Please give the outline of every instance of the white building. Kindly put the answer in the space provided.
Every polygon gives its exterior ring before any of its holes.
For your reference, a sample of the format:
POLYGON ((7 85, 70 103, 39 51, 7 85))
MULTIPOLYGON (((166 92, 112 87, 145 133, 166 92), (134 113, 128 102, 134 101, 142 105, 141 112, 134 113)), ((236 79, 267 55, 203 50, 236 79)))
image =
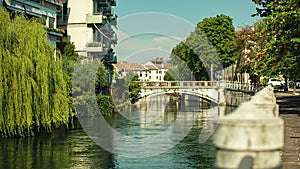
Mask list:
POLYGON ((168 62, 163 62, 153 63, 153 61, 150 61, 144 64, 140 64, 127 62, 123 61, 119 61, 118 63, 114 65, 115 69, 116 75, 118 78, 123 78, 126 76, 127 72, 133 72, 139 75, 140 82, 141 81, 164 81, 164 76, 166 72, 170 69, 176 68, 175 67, 175 66, 168 62))
POLYGON ((106 54, 109 49, 117 43, 117 38, 115 33, 112 28, 112 26, 116 26, 117 17, 114 13, 113 6, 116 6, 116 0, 62 0, 63 4, 63 8, 61 13, 58 19, 58 25, 66 30, 69 40, 74 43, 76 50, 81 56, 85 56, 102 57, 106 54))

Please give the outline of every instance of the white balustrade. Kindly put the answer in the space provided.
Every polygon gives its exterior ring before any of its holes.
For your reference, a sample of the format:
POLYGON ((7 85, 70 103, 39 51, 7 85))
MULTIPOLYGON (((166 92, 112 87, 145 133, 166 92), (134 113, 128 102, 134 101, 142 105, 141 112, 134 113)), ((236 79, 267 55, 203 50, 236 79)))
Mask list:
POLYGON ((215 168, 230 169, 236 169, 245 167, 246 163, 251 166, 248 168, 259 169, 263 168, 266 169, 281 168, 280 150, 283 146, 284 140, 284 124, 282 119, 278 117, 278 108, 272 87, 268 87, 255 94, 250 101, 243 103, 233 112, 224 116, 220 119, 218 127, 214 135, 214 143, 217 149, 216 156, 215 168))

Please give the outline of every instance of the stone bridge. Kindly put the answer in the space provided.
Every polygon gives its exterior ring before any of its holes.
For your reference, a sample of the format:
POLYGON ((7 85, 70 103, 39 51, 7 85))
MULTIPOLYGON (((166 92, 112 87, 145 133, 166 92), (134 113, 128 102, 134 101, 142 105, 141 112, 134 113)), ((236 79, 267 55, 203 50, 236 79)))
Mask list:
POLYGON ((235 91, 248 92, 255 92, 255 88, 249 84, 245 84, 229 82, 221 81, 168 81, 160 82, 162 81, 152 82, 137 82, 141 87, 142 91, 141 93, 141 97, 150 97, 160 95, 170 95, 178 97, 185 98, 186 94, 188 96, 200 97, 199 98, 218 104, 222 104, 225 103, 225 94, 224 90, 227 89, 235 91))

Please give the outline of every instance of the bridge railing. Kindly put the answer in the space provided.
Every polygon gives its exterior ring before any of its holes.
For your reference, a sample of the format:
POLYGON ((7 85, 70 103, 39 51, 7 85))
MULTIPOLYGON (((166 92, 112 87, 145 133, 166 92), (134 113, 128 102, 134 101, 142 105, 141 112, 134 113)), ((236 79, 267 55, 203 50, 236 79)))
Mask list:
POLYGON ((248 83, 231 82, 230 82, 226 82, 225 84, 226 88, 231 89, 242 91, 249 91, 256 92, 262 89, 264 86, 248 83))
POLYGON ((208 88, 216 87, 220 86, 220 82, 216 81, 163 81, 165 82, 157 81, 156 82, 150 81, 138 81, 137 83, 143 88, 170 88, 168 89, 177 88, 191 88, 210 87, 208 88))
POLYGON ((248 83, 231 82, 219 81, 138 81, 137 83, 144 89, 171 89, 194 88, 192 89, 199 88, 208 88, 223 87, 229 89, 237 90, 242 91, 256 92, 263 88, 263 86, 260 86, 248 83))

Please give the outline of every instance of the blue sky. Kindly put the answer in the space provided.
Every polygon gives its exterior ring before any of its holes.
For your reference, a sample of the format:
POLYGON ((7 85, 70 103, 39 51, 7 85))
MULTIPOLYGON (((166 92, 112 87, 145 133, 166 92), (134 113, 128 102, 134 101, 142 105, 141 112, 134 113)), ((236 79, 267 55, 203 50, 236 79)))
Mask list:
POLYGON ((237 30, 238 27, 246 24, 250 25, 257 20, 250 15, 255 13, 255 4, 250 0, 206 0, 208 1, 200 0, 117 0, 117 5, 115 8, 115 12, 121 17, 132 14, 146 12, 156 12, 167 13, 181 17, 196 25, 200 21, 204 18, 208 17, 212 17, 220 14, 224 14, 229 16, 233 18, 233 23, 237 30))
POLYGON ((167 59, 173 47, 188 36, 190 32, 192 32, 197 24, 199 22, 205 18, 213 17, 219 14, 224 14, 231 17, 236 30, 238 30, 240 26, 247 25, 252 25, 257 19, 250 16, 255 13, 255 4, 250 0, 211 0, 207 1, 201 0, 117 0, 117 5, 114 9, 119 18, 118 21, 118 30, 116 30, 119 41, 115 49, 118 59, 133 62, 144 63, 150 59, 160 56, 167 59))

